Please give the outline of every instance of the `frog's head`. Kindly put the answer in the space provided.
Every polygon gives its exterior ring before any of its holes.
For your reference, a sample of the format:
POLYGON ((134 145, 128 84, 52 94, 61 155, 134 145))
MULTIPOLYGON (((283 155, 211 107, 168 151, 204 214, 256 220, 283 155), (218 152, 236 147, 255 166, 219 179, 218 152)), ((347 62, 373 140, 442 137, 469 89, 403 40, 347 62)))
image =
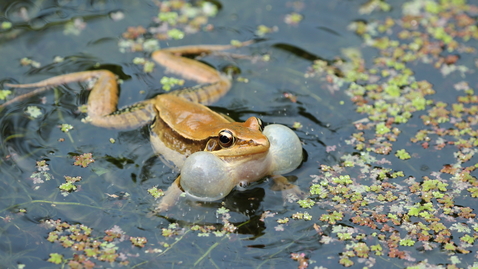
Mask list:
POLYGON ((215 127, 217 135, 211 136, 206 146, 205 151, 211 151, 213 154, 234 166, 234 163, 238 163, 238 160, 245 159, 256 158, 256 155, 263 155, 268 152, 270 145, 269 141, 263 133, 264 126, 261 120, 255 117, 251 117, 244 122, 229 122, 225 124, 221 124, 215 127))
POLYGON ((276 124, 265 126, 265 128, 261 135, 267 138, 263 141, 257 147, 252 153, 246 150, 240 151, 247 145, 246 141, 236 137, 227 135, 228 139, 219 137, 219 142, 229 144, 231 139, 238 139, 240 143, 233 147, 235 152, 245 152, 242 158, 236 157, 232 157, 227 151, 225 155, 223 150, 211 151, 203 151, 194 153, 187 158, 182 168, 181 175, 181 185, 185 192, 199 200, 208 201, 218 200, 226 196, 236 186, 240 179, 234 178, 241 173, 235 170, 239 169, 244 170, 254 166, 253 171, 248 171, 248 174, 255 174, 259 177, 253 180, 248 179, 249 182, 257 180, 267 175, 288 173, 298 167, 302 160, 302 147, 299 139, 293 131, 285 126, 276 124), (261 158, 257 158, 259 153, 263 153, 261 158), (267 148, 265 152, 262 148, 267 148))

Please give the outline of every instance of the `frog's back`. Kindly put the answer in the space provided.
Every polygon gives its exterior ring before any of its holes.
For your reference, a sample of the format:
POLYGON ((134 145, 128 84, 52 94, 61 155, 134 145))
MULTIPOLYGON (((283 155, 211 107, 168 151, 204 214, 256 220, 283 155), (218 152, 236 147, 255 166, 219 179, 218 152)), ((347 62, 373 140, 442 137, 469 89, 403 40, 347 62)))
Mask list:
POLYGON ((167 124, 172 129, 184 138, 192 140, 204 140, 212 136, 217 136, 219 130, 213 127, 230 122, 226 118, 203 105, 190 102, 180 97, 172 95, 166 94, 164 95, 159 95, 155 103, 156 108, 159 112, 159 118, 167 124))

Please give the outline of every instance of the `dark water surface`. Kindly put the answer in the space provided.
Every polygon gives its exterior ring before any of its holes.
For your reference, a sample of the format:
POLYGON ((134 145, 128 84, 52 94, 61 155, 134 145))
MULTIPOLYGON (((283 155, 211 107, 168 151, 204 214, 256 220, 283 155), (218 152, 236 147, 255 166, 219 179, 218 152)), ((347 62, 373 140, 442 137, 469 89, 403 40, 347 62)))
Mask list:
MULTIPOLYGON (((346 205, 352 211, 351 203, 311 195, 316 205, 306 210, 296 202, 284 202, 281 193, 270 189, 272 182, 267 180, 252 184, 242 191, 236 190, 221 201, 202 204, 184 200, 167 213, 151 215, 155 200, 147 191, 152 187, 166 189, 178 174, 155 156, 149 142, 148 127, 127 131, 108 130, 82 123, 78 106, 86 102, 87 94, 79 84, 73 83, 5 107, 0 115, 1 139, 0 224, 0 268, 17 268, 18 264, 30 268, 59 268, 51 261, 52 253, 63 255, 62 266, 67 267, 70 260, 90 259, 98 267, 157 268, 297 268, 306 260, 290 257, 293 252, 308 259, 308 268, 339 268, 347 264, 344 256, 355 262, 352 267, 403 268, 425 260, 430 264, 448 264, 455 259, 461 260, 460 268, 471 268, 477 250, 476 243, 461 247, 472 252, 451 254, 442 249, 445 243, 433 244, 432 250, 402 245, 398 248, 409 256, 400 258, 389 256, 390 240, 377 237, 373 228, 358 225, 347 215, 337 226, 320 218, 346 205), (63 241, 47 240, 54 227, 45 224, 45 220, 58 220, 69 225, 83 225, 92 229, 90 237, 105 243, 96 249, 113 249, 117 255, 110 264, 98 254, 87 255, 82 249, 74 249, 63 241), (223 215, 216 211, 223 206, 229 210, 229 222, 239 228, 233 233, 220 236, 203 229, 224 229, 223 215), (64 176, 82 176, 77 190, 64 197, 58 187, 65 182, 64 176), (53 178, 38 185, 31 177, 38 169, 35 162, 45 160, 50 170, 44 171, 53 178), (85 168, 73 165, 74 156, 92 152, 95 162, 85 168), (361 257, 356 247, 363 243, 383 246, 385 255, 369 249, 370 255, 361 257), (110 240, 104 239, 105 231, 117 226, 128 236, 110 240), (24 112, 28 106, 37 106, 43 114, 34 120, 24 112), (129 237, 144 237, 148 241, 143 248, 132 246, 129 237), (297 212, 311 214, 312 220, 291 219, 297 212), (71 124, 74 128, 66 134, 58 126, 65 123, 71 124), (353 234, 353 241, 337 236, 338 232, 353 234)), ((363 156, 366 150, 359 151, 346 143, 356 131, 353 123, 368 116, 356 112, 356 106, 344 90, 334 91, 326 85, 325 76, 304 77, 315 60, 333 61, 343 56, 342 50, 349 47, 363 48, 363 58, 378 56, 376 49, 366 48, 361 37, 346 28, 354 21, 370 21, 401 17, 401 5, 394 6, 391 11, 359 15, 360 1, 216 1, 220 9, 217 15, 209 19, 212 29, 187 35, 181 40, 159 41, 161 47, 197 44, 227 44, 231 41, 257 39, 257 43, 236 51, 242 55, 253 56, 255 60, 210 56, 201 59, 219 69, 234 64, 249 83, 237 82, 226 96, 212 106, 214 110, 227 114, 237 121, 244 121, 251 116, 259 116, 265 123, 279 123, 291 127, 300 122, 301 127, 294 129, 303 143, 307 158, 300 167, 286 176, 308 194, 314 175, 325 175, 319 165, 343 165, 344 156, 363 156), (285 23, 285 17, 295 11, 304 17, 297 25, 285 23), (276 31, 258 37, 256 31, 259 25, 277 27, 276 31), (285 92, 297 96, 297 103, 283 96, 285 92), (270 61, 256 60, 267 54, 270 61), (326 146, 336 146, 335 150, 326 150, 326 146)), ((140 65, 133 64, 134 57, 148 57, 146 52, 120 52, 118 41, 129 26, 153 27, 158 11, 155 1, 46 1, 6 1, 0 4, 1 20, 12 22, 12 28, 0 31, 1 83, 30 83, 61 74, 100 68, 110 69, 122 79, 119 107, 143 100, 164 92, 159 81, 164 74, 162 67, 146 74, 140 65), (66 25, 76 18, 82 18, 86 26, 77 34, 65 34, 66 25), (25 57, 40 63, 40 67, 22 66, 19 61, 25 57), (118 12, 125 14, 121 21, 110 18, 118 12), (53 63, 55 56, 62 56, 65 61, 53 63), (26 16, 19 13, 22 7, 26 8, 26 16)), ((423 123, 416 113, 387 158, 397 160, 393 155, 402 148, 420 158, 384 165, 394 171, 406 171, 403 180, 409 177, 421 178, 454 162, 453 149, 446 148, 431 162, 434 153, 423 153, 420 146, 408 141, 417 131, 412 127, 423 123)), ((417 77, 442 85, 448 83, 436 69, 431 71, 418 65, 416 69, 423 70, 417 77)), ((476 199, 467 194, 461 201, 458 196, 455 204, 476 209, 476 199)), ((407 232, 405 221, 395 225, 401 239, 416 238, 407 232)), ((443 91, 433 96, 446 102, 457 94, 443 91)), ((472 231, 465 233, 476 238, 478 227, 471 217, 468 225, 472 231)), ((429 224, 432 220, 413 220, 408 223, 423 222, 429 224)), ((65 227, 64 237, 75 233, 65 227)), ((470 80, 469 86, 477 88, 476 79, 470 80)), ((403 186, 401 195, 407 195, 408 186, 403 186)), ((457 246, 464 232, 455 236, 457 246)), ((381 166, 376 163, 367 166, 371 169, 381 166)), ((384 155, 373 155, 379 160, 384 155)), ((476 163, 476 156, 469 161, 476 163)), ((392 204, 381 204, 387 208, 392 204)))

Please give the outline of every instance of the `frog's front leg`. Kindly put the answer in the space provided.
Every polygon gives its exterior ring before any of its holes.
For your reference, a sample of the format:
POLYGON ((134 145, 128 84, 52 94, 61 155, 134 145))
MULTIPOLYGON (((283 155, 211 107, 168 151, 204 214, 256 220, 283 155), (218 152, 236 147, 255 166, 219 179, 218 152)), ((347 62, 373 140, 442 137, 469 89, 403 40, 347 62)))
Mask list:
POLYGON ((160 200, 157 205, 155 211, 156 212, 163 212, 168 210, 171 206, 175 205, 180 195, 184 193, 182 189, 180 187, 180 177, 182 176, 178 176, 178 177, 164 193, 164 196, 160 198, 160 200))
MULTIPOLYGON (((148 100, 138 103, 118 111, 117 109, 118 97, 118 86, 116 76, 111 72, 107 70, 97 70, 93 71, 86 71, 67 74, 54 77, 36 83, 28 84, 5 84, 6 86, 16 88, 39 88, 33 92, 36 94, 62 84, 66 84, 74 82, 83 82, 91 80, 95 80, 88 99, 87 111, 88 115, 87 121, 94 125, 107 128, 120 129, 124 129, 135 128, 146 124, 152 121, 156 115, 152 102, 148 100)), ((25 94, 17 97, 2 105, 5 106, 11 103, 27 98, 31 94, 25 94)))
POLYGON ((281 191, 281 192, 284 202, 289 201, 294 201, 299 199, 303 199, 305 197, 305 193, 296 185, 289 182, 288 179, 281 175, 274 175, 270 177, 274 180, 274 184, 271 188, 271 190, 276 191, 281 191))

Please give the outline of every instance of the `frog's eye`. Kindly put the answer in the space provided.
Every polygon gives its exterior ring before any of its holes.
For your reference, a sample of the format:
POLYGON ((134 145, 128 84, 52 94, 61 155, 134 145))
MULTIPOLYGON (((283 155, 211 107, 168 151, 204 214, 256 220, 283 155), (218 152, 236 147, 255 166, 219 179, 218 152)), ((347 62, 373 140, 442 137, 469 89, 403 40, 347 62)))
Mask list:
POLYGON ((225 148, 229 147, 234 144, 234 137, 231 131, 227 130, 221 130, 219 134, 219 143, 221 146, 221 147, 225 148))
POLYGON ((259 130, 262 132, 264 129, 264 125, 263 121, 259 118, 256 117, 257 122, 259 125, 259 130))

